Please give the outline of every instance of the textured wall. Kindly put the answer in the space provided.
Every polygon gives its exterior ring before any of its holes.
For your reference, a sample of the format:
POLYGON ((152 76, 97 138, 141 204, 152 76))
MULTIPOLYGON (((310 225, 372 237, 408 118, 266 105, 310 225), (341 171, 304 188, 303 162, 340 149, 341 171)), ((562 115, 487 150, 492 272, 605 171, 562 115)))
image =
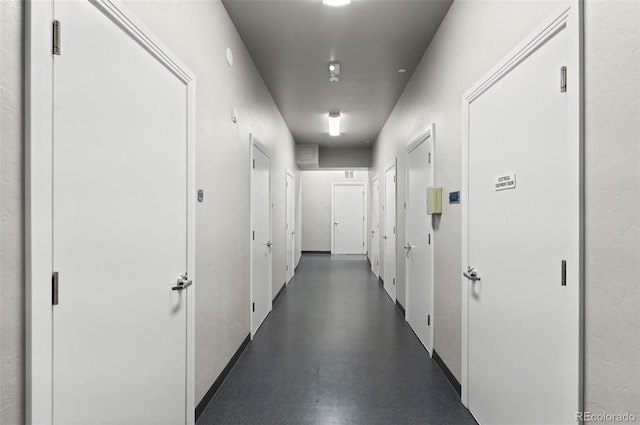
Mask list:
POLYGON ((589 0, 585 5, 585 103, 586 235, 586 275, 585 306, 586 354, 585 392, 586 408, 592 412, 623 412, 631 410, 640 418, 640 164, 640 1, 606 2, 589 0))
MULTIPOLYGON (((607 2, 588 0, 585 7, 586 187, 586 409, 593 411, 623 412, 640 410, 640 352, 639 309, 640 242, 639 221, 640 177, 638 169, 640 67, 640 4, 635 1, 607 2)), ((398 175, 405 175, 406 145, 433 122, 436 126, 435 180, 445 193, 460 189, 461 167, 461 98, 464 92, 558 6, 555 2, 455 1, 410 81, 374 146, 374 164, 370 174, 382 174, 383 167, 394 157, 398 156, 398 175)), ((460 253, 461 223, 460 206, 444 203, 442 216, 436 228, 435 348, 455 375, 460 378, 461 358, 460 335, 460 253)), ((405 302, 404 256, 398 255, 398 300, 405 302)), ((404 212, 400 208, 398 216, 398 248, 405 243, 404 212)), ((404 178, 398 180, 398 206, 404 202, 404 178)))
POLYGON ((222 4, 218 1, 127 1, 126 5, 196 74, 197 96, 197 187, 205 190, 205 202, 197 205, 197 229, 196 262, 197 284, 196 315, 196 400, 201 399, 249 332, 249 133, 253 134, 272 151, 273 251, 273 295, 277 293, 285 281, 284 233, 285 217, 285 168, 296 170, 293 139, 222 4), (226 47, 231 48, 235 61, 230 68, 226 61, 226 47), (238 109, 239 123, 234 125, 230 118, 233 107, 238 109))
POLYGON ((18 0, 4 1, 0 1, 0 424, 19 424, 23 421, 24 401, 24 270, 23 160, 23 56, 22 52, 23 4, 18 0))
POLYGON ((356 170, 354 175, 355 179, 351 180, 345 180, 344 171, 336 170, 306 170, 300 172, 303 188, 301 209, 302 213, 302 251, 331 251, 331 182, 367 182, 366 186, 368 187, 368 170, 356 170))
MULTIPOLYGON (((384 199, 384 167, 397 156, 397 254, 397 300, 406 306, 405 257, 402 247, 405 243, 405 211, 401 208, 405 201, 406 146, 425 131, 429 123, 435 123, 435 185, 443 187, 443 198, 450 191, 461 190, 461 95, 523 38, 545 17, 558 6, 552 2, 506 1, 454 1, 450 9, 374 145, 372 175, 381 175, 380 200, 384 199)), ((461 370, 461 313, 460 309, 461 213, 460 205, 450 205, 444 201, 442 216, 435 221, 435 273, 434 348, 459 380, 461 370)))

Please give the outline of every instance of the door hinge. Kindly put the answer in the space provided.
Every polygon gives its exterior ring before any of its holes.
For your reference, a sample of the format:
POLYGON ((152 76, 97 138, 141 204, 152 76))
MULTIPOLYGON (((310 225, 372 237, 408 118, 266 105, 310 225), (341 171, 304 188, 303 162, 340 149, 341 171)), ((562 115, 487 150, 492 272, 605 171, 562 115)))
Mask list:
POLYGON ((256 241, 255 240, 255 231, 252 231, 252 240, 256 241))
POLYGON ((393 278, 392 281, 392 285, 395 285, 395 278, 393 278))
POLYGON ((58 305, 59 303, 59 297, 58 293, 59 289, 59 273, 57 272, 53 272, 52 277, 52 305, 58 305))
POLYGON ((427 318, 427 325, 430 326, 430 315, 428 315, 427 318))
POLYGON ((566 260, 562 260, 561 265, 561 286, 566 286, 566 260))
POLYGON ((377 259, 376 261, 376 266, 380 265, 379 264, 379 262, 377 259))
POLYGON ((289 268, 288 267, 288 263, 286 266, 286 267, 287 272, 289 268))
POLYGON ((428 237, 428 243, 430 246, 431 242, 431 236, 429 232, 428 237))
POLYGON ((394 235, 396 232, 396 228, 394 225, 393 230, 394 235))
POLYGON ((363 221, 365 221, 365 216, 363 216, 363 221))
POLYGON ((256 162, 255 159, 253 159, 252 166, 253 169, 255 169, 256 162))
POLYGON ((407 206, 406 205, 406 201, 404 204, 404 208, 406 211, 407 206))
POLYGON ((252 312, 255 312, 255 302, 253 302, 252 305, 252 312))
POLYGON ((393 181, 395 184, 396 180, 396 176, 393 177, 393 181))
POLYGON ((430 165, 431 161, 431 154, 429 151, 428 156, 428 162, 430 165))
POLYGON ((567 91, 567 70, 566 66, 562 66, 561 69, 561 78, 560 89, 561 93, 563 93, 567 91))
POLYGON ((52 54, 55 55, 60 55, 60 23, 58 20, 54 20, 52 24, 53 37, 52 38, 52 54))

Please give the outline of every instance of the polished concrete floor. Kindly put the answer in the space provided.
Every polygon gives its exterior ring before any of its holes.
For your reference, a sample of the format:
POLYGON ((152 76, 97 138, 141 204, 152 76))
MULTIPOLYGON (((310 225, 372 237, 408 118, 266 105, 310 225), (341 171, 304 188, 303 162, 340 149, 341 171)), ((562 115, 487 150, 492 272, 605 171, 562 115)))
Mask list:
POLYGON ((308 424, 331 425, 475 424, 474 419, 460 403, 458 395, 429 356, 396 307, 369 269, 365 256, 335 256, 305 253, 294 278, 198 421, 198 425, 304 425, 308 424))

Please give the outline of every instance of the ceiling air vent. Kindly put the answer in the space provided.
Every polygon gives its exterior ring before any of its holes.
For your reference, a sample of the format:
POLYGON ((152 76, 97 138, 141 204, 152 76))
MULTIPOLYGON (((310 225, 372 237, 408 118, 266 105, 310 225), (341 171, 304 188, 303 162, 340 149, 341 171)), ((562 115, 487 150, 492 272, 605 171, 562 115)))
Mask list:
POLYGON ((300 169, 317 169, 319 166, 319 152, 318 145, 296 145, 296 162, 300 169))
POLYGON ((354 173, 355 175, 354 170, 345 170, 344 174, 344 178, 347 179, 353 179, 355 178, 354 173))

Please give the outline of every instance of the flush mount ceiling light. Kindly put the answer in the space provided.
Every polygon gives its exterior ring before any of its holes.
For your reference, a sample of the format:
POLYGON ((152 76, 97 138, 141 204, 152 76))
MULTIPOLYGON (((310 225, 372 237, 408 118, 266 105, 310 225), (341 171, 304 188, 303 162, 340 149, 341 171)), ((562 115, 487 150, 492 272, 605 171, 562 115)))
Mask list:
POLYGON ((341 116, 340 113, 329 113, 328 117, 329 131, 329 135, 332 136, 339 136, 341 132, 340 125, 341 120, 341 116))
POLYGON ((348 5, 351 3, 351 0, 323 0, 323 4, 328 6, 337 7, 348 5))
POLYGON ((398 71, 400 73, 404 73, 408 70, 405 68, 399 68, 398 71))
POLYGON ((333 62, 329 63, 329 75, 330 73, 329 81, 332 82, 337 82, 341 79, 339 78, 340 72, 340 63, 338 62, 333 62))

